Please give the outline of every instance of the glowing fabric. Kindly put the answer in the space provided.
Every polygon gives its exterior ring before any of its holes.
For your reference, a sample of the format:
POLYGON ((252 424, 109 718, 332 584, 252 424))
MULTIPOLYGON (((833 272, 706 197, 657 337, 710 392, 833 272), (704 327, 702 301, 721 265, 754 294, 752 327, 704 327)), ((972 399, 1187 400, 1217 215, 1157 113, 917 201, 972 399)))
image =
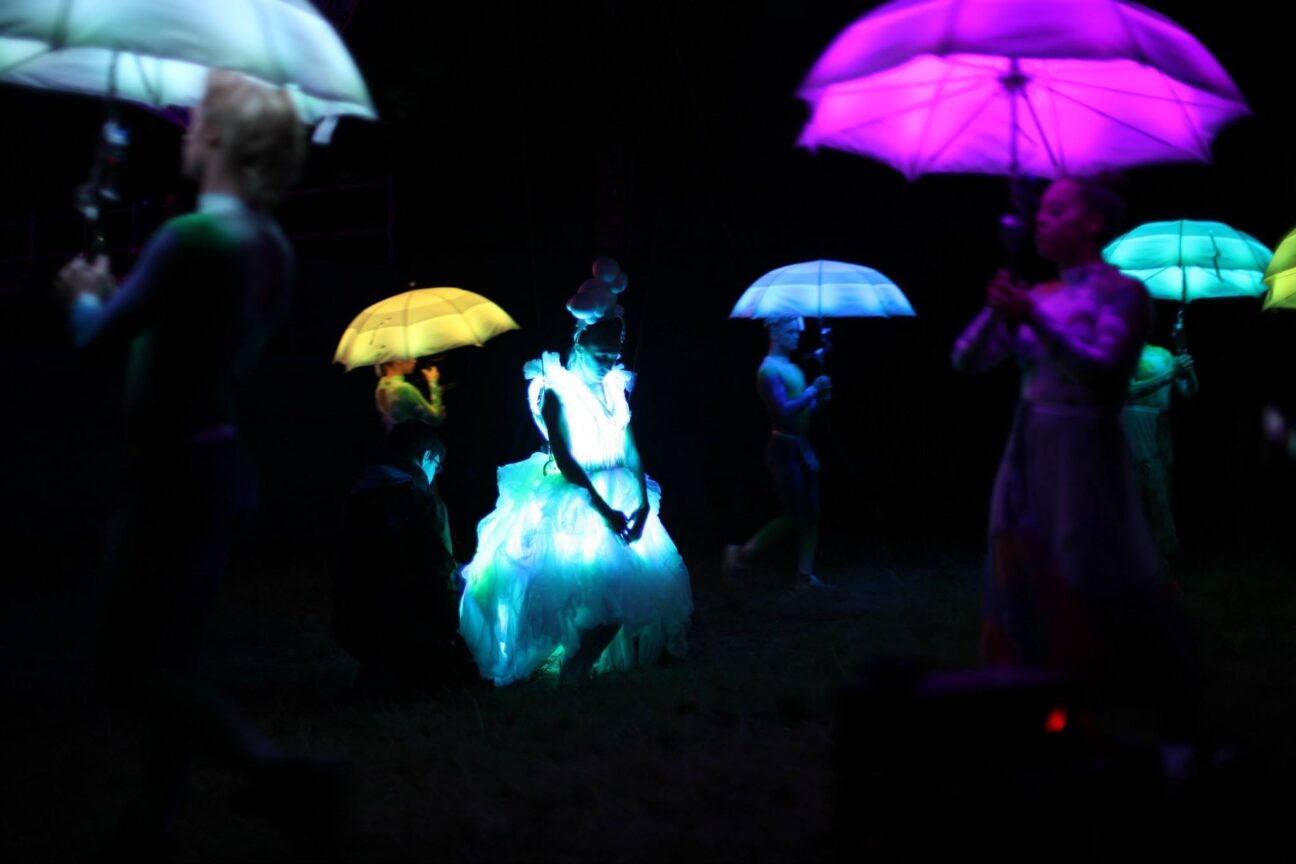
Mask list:
POLYGON ((1142 224, 1113 241, 1102 251, 1104 259, 1127 275, 1142 282, 1155 299, 1188 302, 1201 299, 1244 296, 1255 297, 1266 291, 1262 279, 1273 253, 1255 238, 1222 223, 1184 220, 1142 224))
POLYGON ((156 107, 194 105, 203 94, 208 69, 232 69, 269 84, 286 86, 304 123, 345 114, 374 119, 377 115, 357 66, 332 26, 305 0, 242 0, 238 3, 185 0, 7 0, 0 4, 0 82, 98 95, 110 95, 156 107))
POLYGON ((1264 303, 1263 309, 1288 308, 1296 308, 1296 229, 1281 241, 1262 279, 1268 288, 1264 303))
MULTIPOLYGON (((628 545, 615 536, 591 505, 587 491, 565 480, 546 453, 537 452, 526 460, 499 468, 497 508, 479 523, 477 554, 463 572, 467 584, 460 608, 460 629, 484 676, 501 685, 528 677, 548 661, 578 649, 581 631, 603 624, 618 623, 623 627, 596 665, 598 672, 651 663, 664 651, 682 657, 687 648, 685 633, 692 606, 687 568, 658 517, 660 488, 648 480, 649 512, 642 538, 628 545)), ((531 381, 529 399, 538 425, 540 397, 548 389, 561 400, 572 452, 608 505, 629 514, 641 501, 636 475, 625 466, 625 442, 630 413, 625 394, 633 375, 618 366, 605 377, 602 390, 606 402, 561 364, 557 354, 547 353, 524 368, 531 381)))
POLYGON ((746 290, 730 313, 730 318, 825 317, 873 317, 914 316, 912 306, 899 288, 884 275, 868 267, 832 260, 818 260, 779 267, 763 275, 746 290))
POLYGON ((455 287, 438 287, 411 290, 385 299, 366 308, 351 322, 342 336, 335 352, 334 363, 343 363, 348 370, 399 359, 409 359, 438 354, 458 347, 483 345, 488 339, 519 327, 501 307, 481 295, 455 287))
POLYGON ((1225 124, 1250 112, 1225 70, 1196 39, 1163 16, 1137 4, 1115 0, 897 0, 874 9, 842 32, 817 62, 799 92, 813 110, 799 143, 810 148, 829 147, 876 158, 912 177, 928 172, 1019 173, 1051 177, 1154 162, 1209 160, 1211 137, 1225 124))

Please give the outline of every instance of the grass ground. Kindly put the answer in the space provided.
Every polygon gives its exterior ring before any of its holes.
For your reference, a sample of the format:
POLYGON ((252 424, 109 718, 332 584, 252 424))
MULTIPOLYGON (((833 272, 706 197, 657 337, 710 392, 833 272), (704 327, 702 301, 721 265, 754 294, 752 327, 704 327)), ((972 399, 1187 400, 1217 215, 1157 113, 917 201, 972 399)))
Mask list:
MULTIPOLYGON (((713 554, 690 555, 697 605, 688 659, 682 663, 598 680, 580 691, 559 690, 551 680, 382 701, 356 701, 346 696, 356 666, 329 640, 327 599, 318 563, 246 569, 229 583, 212 635, 208 676, 287 749, 314 754, 347 754, 358 768, 355 810, 343 840, 329 848, 304 850, 229 806, 233 780, 215 768, 199 765, 178 821, 178 860, 453 860, 457 861, 824 860, 832 856, 833 691, 873 658, 920 657, 939 667, 968 667, 976 661, 979 554, 844 555, 829 550, 821 574, 836 586, 830 591, 792 592, 757 583, 736 597, 719 591, 713 554)), ((85 645, 72 600, 35 594, 6 605, 7 779, 1 829, 4 860, 85 860, 98 849, 139 783, 130 725, 98 708, 89 693, 85 645)), ((1212 669, 1205 712, 1208 734, 1260 753, 1273 765, 1290 772, 1294 751, 1289 719, 1296 705, 1296 585, 1278 564, 1258 560, 1190 569, 1181 577, 1212 669)))

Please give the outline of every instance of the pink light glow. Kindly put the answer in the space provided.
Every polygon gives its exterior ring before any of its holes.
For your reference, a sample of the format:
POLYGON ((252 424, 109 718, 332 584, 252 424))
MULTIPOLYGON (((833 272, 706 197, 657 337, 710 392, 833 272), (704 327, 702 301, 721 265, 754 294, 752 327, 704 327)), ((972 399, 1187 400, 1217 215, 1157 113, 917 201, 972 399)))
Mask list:
POLYGON ((810 148, 826 146, 870 156, 891 164, 910 177, 929 172, 1010 173, 1015 105, 1018 171, 1045 177, 1155 162, 1210 159, 1210 141, 1219 128, 1249 111, 1227 74, 1198 41, 1161 16, 1135 4, 1104 0, 961 0, 902 0, 881 7, 849 27, 818 61, 800 92, 813 109, 799 142, 810 148), (1012 90, 1004 82, 1015 62, 1026 83, 1012 90))

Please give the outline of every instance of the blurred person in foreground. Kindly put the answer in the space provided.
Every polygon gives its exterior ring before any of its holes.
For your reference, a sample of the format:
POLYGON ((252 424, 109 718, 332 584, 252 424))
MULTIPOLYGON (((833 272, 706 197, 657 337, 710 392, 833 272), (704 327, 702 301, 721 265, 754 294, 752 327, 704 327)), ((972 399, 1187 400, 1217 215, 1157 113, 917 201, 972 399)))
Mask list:
POLYGON ((1058 279, 1027 286, 1002 269, 988 286, 986 305, 955 343, 952 359, 957 371, 982 373, 1012 357, 1022 369, 1020 397, 991 498, 988 553, 983 596, 983 658, 986 663, 1043 667, 1076 677, 1105 701, 1149 708, 1165 727, 1189 723, 1200 687, 1194 642, 1155 545, 1138 494, 1131 458, 1120 423, 1122 406, 1152 322, 1152 303, 1144 287, 1102 261, 1102 245, 1119 231, 1124 203, 1107 184, 1095 178, 1065 178, 1054 181, 1043 194, 1036 219, 1035 242, 1040 256, 1058 267, 1058 279))
POLYGON ((376 458, 368 465, 349 494, 343 526, 341 562, 334 579, 333 633, 339 644, 362 665, 355 688, 361 694, 399 693, 407 684, 419 689, 481 682, 473 658, 458 631, 461 581, 451 542, 446 508, 433 485, 447 454, 443 440, 429 424, 414 419, 395 425, 376 458))
POLYGON ((124 395, 124 478, 103 551, 104 631, 103 658, 110 695, 143 718, 145 789, 112 842, 111 851, 135 860, 165 858, 175 845, 172 824, 193 756, 201 755, 237 772, 246 783, 242 800, 251 809, 309 834, 333 826, 347 786, 346 763, 288 756, 198 678, 201 644, 239 528, 255 504, 255 481, 244 454, 237 425, 237 397, 287 310, 294 268, 292 249, 268 210, 297 176, 304 150, 304 132, 286 91, 264 87, 232 72, 213 71, 183 139, 182 171, 199 185, 196 211, 167 221, 148 242, 125 282, 115 286, 106 259, 72 261, 59 273, 58 284, 69 305, 73 344, 83 356, 124 349, 130 353, 124 395))

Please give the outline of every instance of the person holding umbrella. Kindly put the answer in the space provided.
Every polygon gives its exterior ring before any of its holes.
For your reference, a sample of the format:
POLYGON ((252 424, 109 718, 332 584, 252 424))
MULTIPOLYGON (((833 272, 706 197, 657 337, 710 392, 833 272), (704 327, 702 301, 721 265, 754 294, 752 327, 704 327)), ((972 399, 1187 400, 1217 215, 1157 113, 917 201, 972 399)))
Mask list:
POLYGON ((349 494, 344 513, 340 559, 333 583, 333 633, 340 646, 361 664, 356 691, 381 693, 384 689, 409 684, 419 688, 480 681, 472 658, 458 633, 459 568, 453 554, 447 510, 434 485, 445 458, 446 445, 431 425, 415 419, 401 422, 389 432, 377 457, 367 466, 349 494))
POLYGON ((959 372, 980 373, 1014 357, 1022 369, 1021 396, 992 494, 983 611, 983 656, 987 663, 1046 667, 1072 674, 1108 693, 1137 699, 1148 693, 1159 699, 1154 708, 1186 707, 1195 696, 1197 680, 1193 645, 1143 514, 1119 418, 1126 391, 1151 324, 1151 302, 1144 287, 1101 260, 1102 245, 1118 230, 1124 204, 1108 185, 1094 178, 1063 178, 1050 183, 1039 206, 1034 233, 1037 252, 1058 267, 1058 280, 1027 287, 1001 270, 988 286, 986 306, 955 343, 952 360, 959 372))
POLYGON ((1186 353, 1174 354, 1160 346, 1148 344, 1144 346, 1133 377, 1130 381, 1122 421, 1134 461, 1139 489, 1150 525, 1159 550, 1166 557, 1176 556, 1181 549, 1172 510, 1173 441, 1169 415, 1172 390, 1182 398, 1189 399, 1196 395, 1199 385, 1192 356, 1186 353))
POLYGON ((769 413, 773 429, 766 450, 766 461, 784 512, 764 525, 745 544, 726 546, 723 560, 723 570, 728 578, 738 569, 746 567, 761 553, 790 533, 796 533, 798 547, 796 587, 815 587, 824 585, 813 573, 818 537, 819 495, 819 463, 808 438, 811 413, 832 394, 829 376, 819 375, 808 387, 801 369, 791 360, 805 326, 800 317, 766 318, 769 337, 769 349, 757 372, 757 389, 769 413))
POLYGON ((415 421, 439 426, 444 422, 445 410, 439 380, 439 371, 435 365, 426 367, 421 371, 429 389, 429 397, 425 397, 415 384, 406 379, 417 367, 417 359, 393 359, 377 365, 375 369, 380 377, 375 390, 375 404, 386 430, 390 433, 399 423, 415 421))
POLYGON ((115 842, 130 860, 159 854, 170 841, 171 820, 194 752, 199 751, 238 772, 247 782, 245 801, 261 812, 316 833, 334 826, 350 770, 346 764, 290 757, 197 679, 202 633, 212 611, 238 526, 250 510, 253 494, 236 424, 237 397, 287 308, 293 271, 293 251, 269 211, 298 172, 304 149, 303 131, 288 95, 231 72, 212 71, 183 142, 183 171, 199 185, 197 212, 169 220, 149 241, 123 285, 114 286, 105 259, 72 261, 59 274, 58 283, 69 305, 74 348, 87 355, 130 346, 130 358, 124 402, 126 452, 123 485, 102 556, 106 579, 104 661, 112 694, 143 717, 148 729, 144 795, 115 842))

